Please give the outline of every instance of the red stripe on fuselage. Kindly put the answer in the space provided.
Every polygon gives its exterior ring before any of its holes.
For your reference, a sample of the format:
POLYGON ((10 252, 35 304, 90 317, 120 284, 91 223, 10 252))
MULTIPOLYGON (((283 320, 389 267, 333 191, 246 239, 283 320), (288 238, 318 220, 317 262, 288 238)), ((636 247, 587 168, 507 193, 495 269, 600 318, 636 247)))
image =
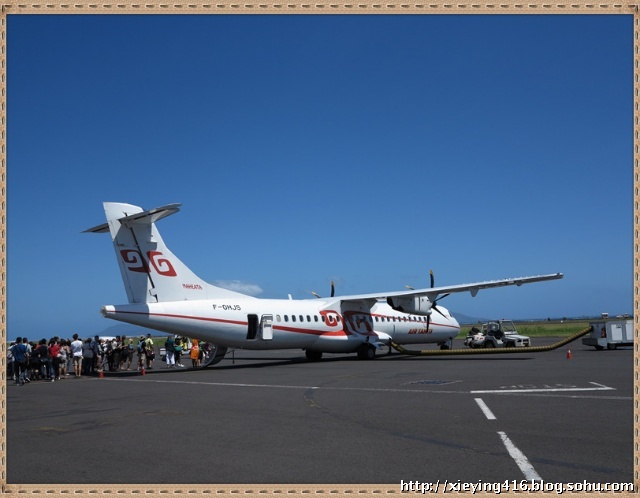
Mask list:
MULTIPOLYGON (((229 320, 214 318, 180 315, 163 313, 149 313, 126 311, 120 311, 116 310, 114 314, 130 314, 137 315, 174 318, 192 320, 231 324, 243 326, 247 327, 249 323, 245 321, 229 320)), ((288 332, 316 335, 334 336, 351 335, 343 330, 333 331, 326 331, 314 329, 304 329, 280 326, 272 326, 276 330, 280 330, 288 332)))

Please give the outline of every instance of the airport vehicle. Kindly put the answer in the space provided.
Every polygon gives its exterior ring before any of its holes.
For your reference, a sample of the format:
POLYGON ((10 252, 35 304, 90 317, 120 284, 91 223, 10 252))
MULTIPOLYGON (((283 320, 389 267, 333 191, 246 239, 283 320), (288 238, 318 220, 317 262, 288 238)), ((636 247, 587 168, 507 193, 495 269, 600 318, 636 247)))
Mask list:
POLYGON ((360 359, 373 359, 377 349, 390 344, 437 343, 443 348, 449 348, 460 327, 457 320, 438 302, 449 294, 468 291, 473 297, 482 289, 524 284, 563 278, 561 273, 437 287, 431 282, 431 288, 309 299, 260 299, 208 284, 197 276, 167 248, 156 227, 156 222, 179 211, 180 204, 172 204, 149 210, 128 204, 104 202, 107 223, 85 230, 87 232, 111 234, 129 304, 103 306, 101 312, 104 317, 166 332, 200 339, 216 345, 209 357, 209 365, 220 361, 229 347, 263 350, 270 349, 303 349, 309 360, 319 360, 323 353, 357 353, 360 359))
POLYGON ((493 320, 483 324, 481 329, 473 327, 464 342, 464 344, 472 348, 518 347, 527 347, 531 345, 530 337, 519 335, 512 320, 493 320))
POLYGON ((633 319, 627 319, 617 320, 615 319, 605 320, 590 323, 592 330, 589 337, 582 338, 582 343, 588 346, 592 346, 597 350, 602 350, 606 347, 608 349, 615 349, 619 346, 629 346, 633 345, 633 319))

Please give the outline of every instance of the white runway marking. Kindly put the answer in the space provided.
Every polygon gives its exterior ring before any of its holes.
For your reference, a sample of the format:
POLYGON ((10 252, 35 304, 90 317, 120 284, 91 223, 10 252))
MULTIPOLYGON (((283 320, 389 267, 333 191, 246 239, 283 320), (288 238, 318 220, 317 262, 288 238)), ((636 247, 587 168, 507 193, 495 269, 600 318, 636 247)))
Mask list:
POLYGON ((502 441, 510 455, 514 460, 524 475, 527 480, 534 480, 538 481, 542 480, 539 474, 537 473, 524 454, 515 446, 504 432, 498 432, 502 440, 502 441))
POLYGON ((489 408, 481 398, 474 398, 476 402, 488 420, 496 420, 496 418, 489 408))
POLYGON ((251 383, 228 383, 214 382, 192 381, 166 380, 158 380, 135 378, 117 378, 113 377, 100 380, 103 381, 138 382, 163 383, 189 385, 197 385, 223 387, 265 388, 278 389, 318 390, 343 391, 380 392, 414 393, 429 394, 437 393, 454 394, 468 394, 468 391, 448 391, 436 389, 430 390, 422 389, 384 388, 341 387, 316 386, 300 385, 263 384, 251 383))
POLYGON ((598 387, 592 387, 580 388, 576 387, 558 388, 545 388, 523 389, 505 389, 483 390, 469 391, 473 394, 485 394, 508 393, 534 393, 557 392, 595 391, 599 391, 616 390, 614 388, 593 382, 588 382, 591 384, 598 387))
MULTIPOLYGON (((564 391, 591 391, 614 390, 616 389, 592 382, 590 383, 599 387, 589 388, 569 388, 497 390, 485 390, 473 391, 430 389, 383 388, 374 388, 340 387, 292 385, 245 383, 230 383, 195 381, 167 380, 159 380, 137 377, 118 378, 114 376, 102 379, 90 379, 102 382, 108 381, 163 383, 190 385, 251 388, 292 389, 306 390, 310 389, 340 391, 385 392, 432 394, 479 394, 483 393, 494 394, 504 393, 511 394, 519 394, 535 396, 554 396, 551 392, 564 391)), ((623 400, 633 400, 633 397, 614 397, 567 395, 559 393, 554 395, 560 397, 623 400)))

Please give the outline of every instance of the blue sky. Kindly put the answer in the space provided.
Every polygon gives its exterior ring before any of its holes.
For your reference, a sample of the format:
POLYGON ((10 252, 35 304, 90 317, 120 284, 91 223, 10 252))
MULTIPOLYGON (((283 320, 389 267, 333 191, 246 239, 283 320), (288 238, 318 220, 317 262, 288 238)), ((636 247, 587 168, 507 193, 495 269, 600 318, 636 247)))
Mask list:
POLYGON ((605 15, 470 16, 466 15, 283 16, 201 15, 88 16, 9 15, 7 20, 8 336, 90 335, 116 323, 100 318, 100 306, 127 302, 109 236, 80 232, 104 221, 102 201, 125 202, 151 208, 178 201, 182 212, 158 223, 166 244, 196 273, 209 282, 232 282, 264 298, 309 298, 311 290, 327 296, 332 278, 340 295, 427 286, 429 268, 434 269, 438 286, 563 271, 564 280, 448 297, 441 304, 464 315, 515 318, 632 313, 633 17, 605 15))

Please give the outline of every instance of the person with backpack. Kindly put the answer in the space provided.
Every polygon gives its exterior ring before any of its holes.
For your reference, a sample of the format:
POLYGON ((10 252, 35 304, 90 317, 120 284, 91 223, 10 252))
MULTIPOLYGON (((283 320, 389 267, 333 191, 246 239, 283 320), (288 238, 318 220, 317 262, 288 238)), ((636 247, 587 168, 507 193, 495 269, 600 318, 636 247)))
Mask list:
POLYGON ((145 341, 145 357, 147 366, 145 367, 148 369, 152 369, 152 363, 155 358, 154 343, 149 332, 145 341))
POLYGON ((181 362, 181 357, 183 349, 183 339, 179 337, 177 337, 175 341, 174 352, 175 365, 179 367, 184 367, 184 366, 181 362))
POLYGON ((51 373, 50 373, 52 380, 60 380, 60 353, 61 349, 58 338, 52 338, 49 342, 49 348, 48 346, 49 353, 51 373))
POLYGON ((143 369, 145 365, 146 349, 145 337, 142 334, 136 347, 137 357, 138 358, 137 369, 139 371, 143 369))
POLYGON ((39 377, 44 380, 51 380, 51 361, 49 355, 49 351, 46 339, 42 338, 39 342, 37 347, 33 350, 33 354, 34 358, 38 359, 34 365, 37 369, 39 377))
POLYGON ((96 372, 102 368, 102 350, 99 336, 95 335, 93 340, 91 343, 91 347, 93 351, 93 371, 96 372))
MULTIPOLYGON (((133 361, 134 350, 136 349, 136 348, 133 343, 133 339, 129 338, 125 348, 123 351, 124 351, 124 355, 126 359, 126 364, 127 362, 126 369, 127 371, 131 370, 131 365, 133 361)), ((124 361, 123 363, 123 370, 124 368, 124 361)))
POLYGON ((24 338, 18 337, 15 343, 12 347, 11 350, 14 360, 14 373, 16 385, 21 386, 26 382, 30 382, 26 374, 28 361, 28 352, 26 344, 22 342, 24 338))

